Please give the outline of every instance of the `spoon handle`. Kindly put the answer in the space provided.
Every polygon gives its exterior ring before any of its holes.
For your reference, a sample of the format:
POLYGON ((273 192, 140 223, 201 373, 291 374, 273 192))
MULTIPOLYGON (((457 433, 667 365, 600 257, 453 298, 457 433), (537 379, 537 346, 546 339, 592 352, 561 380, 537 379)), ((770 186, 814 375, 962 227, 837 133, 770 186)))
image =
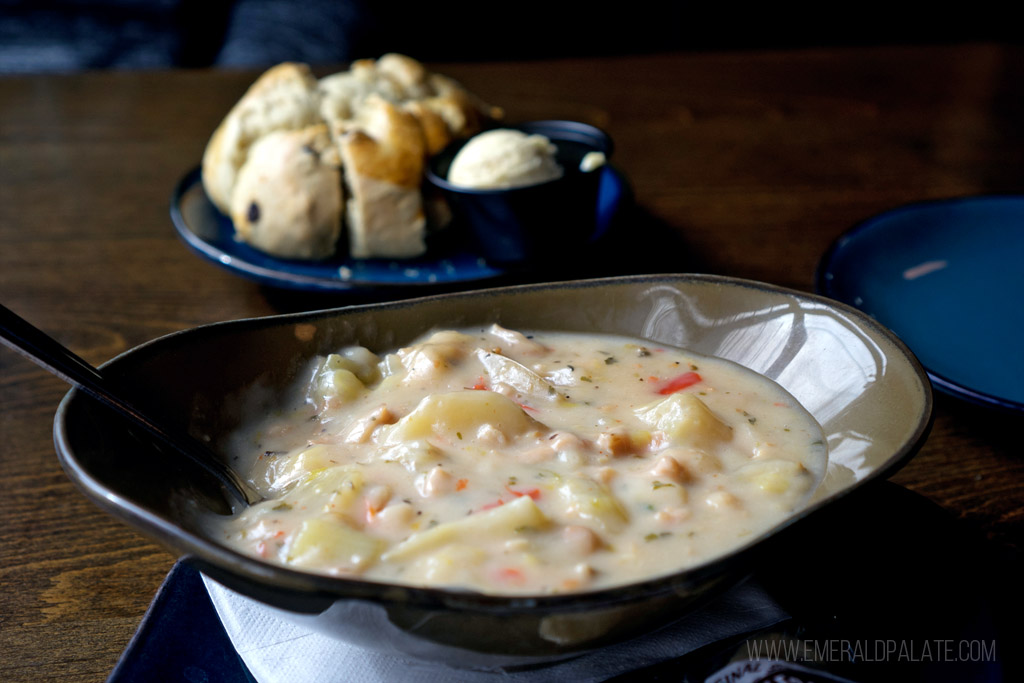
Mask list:
POLYGON ((92 392, 91 387, 102 385, 103 378, 96 369, 61 344, 32 325, 4 306, 0 303, 0 338, 6 345, 30 359, 67 382, 92 392))
POLYGON ((81 389, 142 427, 165 444, 174 448, 217 479, 239 502, 252 504, 261 500, 261 496, 246 482, 202 444, 187 434, 170 432, 111 389, 107 381, 98 370, 52 338, 26 321, 0 303, 0 341, 69 383, 81 389))

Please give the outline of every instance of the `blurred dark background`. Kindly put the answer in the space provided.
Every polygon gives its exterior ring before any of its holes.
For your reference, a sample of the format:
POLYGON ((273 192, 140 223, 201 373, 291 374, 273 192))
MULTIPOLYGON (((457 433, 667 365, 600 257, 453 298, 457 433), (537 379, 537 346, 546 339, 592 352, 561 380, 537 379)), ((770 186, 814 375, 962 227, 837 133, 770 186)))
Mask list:
POLYGON ((174 67, 260 67, 291 59, 316 64, 337 64, 390 51, 403 52, 425 61, 520 59, 686 50, 789 48, 824 45, 978 41, 1018 42, 1021 32, 1008 2, 1000 12, 978 6, 932 5, 924 15, 889 5, 833 4, 796 10, 776 3, 744 7, 730 3, 656 2, 649 0, 613 0, 609 3, 524 0, 510 3, 359 0, 0 0, 0 73, 53 72, 108 68, 151 69, 174 67))

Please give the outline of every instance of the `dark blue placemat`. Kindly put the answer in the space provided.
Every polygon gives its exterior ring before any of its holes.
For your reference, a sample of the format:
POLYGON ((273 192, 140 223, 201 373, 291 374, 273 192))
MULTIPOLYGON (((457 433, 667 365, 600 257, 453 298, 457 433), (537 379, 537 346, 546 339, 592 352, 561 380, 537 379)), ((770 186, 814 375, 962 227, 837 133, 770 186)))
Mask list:
POLYGON ((180 560, 175 564, 157 593, 139 628, 108 679, 108 683, 161 682, 206 683, 256 683, 233 647, 210 600, 199 572, 180 560))

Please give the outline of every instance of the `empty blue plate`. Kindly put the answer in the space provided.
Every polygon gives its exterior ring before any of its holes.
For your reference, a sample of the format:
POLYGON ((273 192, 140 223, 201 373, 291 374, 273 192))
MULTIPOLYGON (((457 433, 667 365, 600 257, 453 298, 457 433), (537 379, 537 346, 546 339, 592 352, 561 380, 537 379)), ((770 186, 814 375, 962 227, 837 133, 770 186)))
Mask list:
POLYGON ((1024 196, 981 196, 918 203, 901 207, 864 221, 841 236, 824 255, 817 271, 817 290, 822 294, 861 309, 895 332, 907 344, 923 364, 937 389, 977 404, 1024 412, 1024 196))

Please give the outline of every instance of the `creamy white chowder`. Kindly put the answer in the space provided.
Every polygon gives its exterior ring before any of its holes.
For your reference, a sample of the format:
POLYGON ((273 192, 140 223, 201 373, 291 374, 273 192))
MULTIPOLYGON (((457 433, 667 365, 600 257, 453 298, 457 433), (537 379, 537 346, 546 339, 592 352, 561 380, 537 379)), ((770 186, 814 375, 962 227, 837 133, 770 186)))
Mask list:
POLYGON ((789 394, 768 379, 732 363, 641 340, 605 335, 513 331, 494 325, 487 328, 437 331, 404 348, 379 355, 363 347, 349 347, 318 360, 291 405, 253 421, 237 434, 233 449, 255 487, 268 499, 218 524, 216 532, 231 546, 274 563, 327 574, 414 585, 456 587, 496 594, 550 594, 599 589, 678 571, 721 555, 779 524, 806 502, 825 470, 826 449, 819 425, 789 394))

